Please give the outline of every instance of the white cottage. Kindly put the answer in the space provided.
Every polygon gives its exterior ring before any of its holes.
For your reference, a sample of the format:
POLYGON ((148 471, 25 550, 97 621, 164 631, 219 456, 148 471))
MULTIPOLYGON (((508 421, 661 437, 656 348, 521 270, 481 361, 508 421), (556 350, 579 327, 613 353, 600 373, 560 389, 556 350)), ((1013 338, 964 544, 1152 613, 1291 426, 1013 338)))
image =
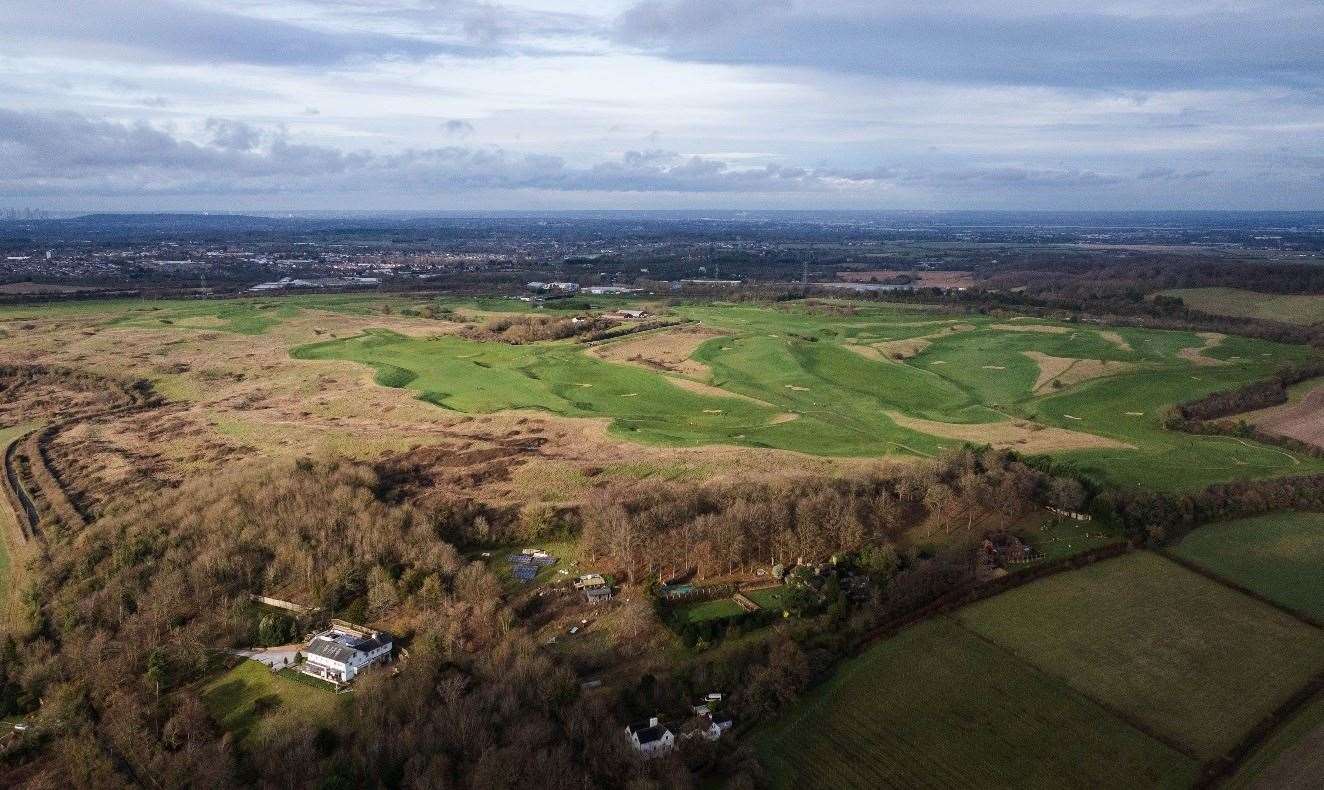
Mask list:
POLYGON ((652 717, 646 722, 641 722, 628 725, 625 729, 632 746, 646 759, 661 756, 668 753, 674 748, 675 736, 666 726, 661 724, 659 718, 652 717))
POLYGON ((342 626, 335 626, 316 635, 303 651, 306 657, 305 672, 339 683, 349 683, 363 669, 375 663, 389 661, 393 644, 392 636, 384 632, 370 631, 342 626))

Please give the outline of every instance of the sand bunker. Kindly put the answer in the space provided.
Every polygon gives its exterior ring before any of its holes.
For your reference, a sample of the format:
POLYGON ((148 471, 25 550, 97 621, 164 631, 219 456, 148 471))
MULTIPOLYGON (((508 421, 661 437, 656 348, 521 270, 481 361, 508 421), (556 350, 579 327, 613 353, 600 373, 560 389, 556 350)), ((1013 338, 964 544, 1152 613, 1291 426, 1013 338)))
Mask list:
POLYGON ((1204 352, 1220 344, 1227 337, 1221 333, 1211 332, 1198 332, 1197 334, 1203 341, 1203 346, 1198 348, 1184 348, 1177 351, 1178 356, 1197 365, 1208 366, 1215 366, 1228 364, 1226 361, 1204 355, 1204 352))
POLYGON ((1134 350, 1127 340, 1115 331, 1105 330, 1098 333, 1102 338, 1112 343, 1123 351, 1130 352, 1134 350))
POLYGON ((888 359, 897 359, 915 356, 929 347, 934 339, 954 334, 972 331, 978 328, 971 324, 959 323, 945 326, 942 330, 918 337, 888 341, 872 344, 888 359))
POLYGON ((876 344, 874 347, 879 350, 883 356, 890 359, 911 357, 921 352, 931 345, 930 341, 922 337, 901 340, 889 341, 876 344))
POLYGON ((1076 449, 1129 448, 1133 446, 1108 438, 1060 428, 1048 427, 1022 421, 1011 421, 977 424, 956 424, 920 419, 890 411, 886 413, 898 426, 930 435, 978 444, 988 444, 997 448, 1009 448, 1028 453, 1043 453, 1076 449))
POLYGON ((1064 327, 1047 325, 1013 324, 1003 324, 992 324, 990 328, 999 330, 1021 332, 1036 332, 1050 334, 1064 334, 1070 331, 1069 329, 1064 327))
POLYGON ((1135 368, 1135 364, 1124 362, 1092 360, 1052 356, 1035 351, 1024 351, 1023 354, 1033 360, 1039 366, 1039 374, 1032 390, 1035 394, 1049 387, 1056 380, 1064 387, 1071 386, 1090 379, 1128 372, 1135 368))
POLYGON ((701 344, 715 337, 724 336, 726 333, 699 326, 689 326, 663 331, 636 335, 623 340, 590 347, 586 353, 603 360, 656 370, 671 372, 698 378, 708 378, 710 371, 707 365, 689 358, 701 344))

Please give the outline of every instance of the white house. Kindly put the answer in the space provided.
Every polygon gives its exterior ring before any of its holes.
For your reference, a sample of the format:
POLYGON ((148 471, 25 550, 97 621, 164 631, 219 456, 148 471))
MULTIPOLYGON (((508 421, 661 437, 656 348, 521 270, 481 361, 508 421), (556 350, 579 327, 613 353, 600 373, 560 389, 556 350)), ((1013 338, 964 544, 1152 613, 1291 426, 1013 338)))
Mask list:
POLYGON ((394 640, 390 634, 342 625, 337 625, 315 636, 303 651, 306 658, 304 672, 339 683, 349 683, 363 669, 375 663, 389 661, 394 640))
POLYGON ((624 729, 632 745, 645 759, 649 759, 667 754, 675 747, 675 736, 666 726, 661 724, 658 717, 652 717, 646 722, 640 722, 629 725, 624 729))

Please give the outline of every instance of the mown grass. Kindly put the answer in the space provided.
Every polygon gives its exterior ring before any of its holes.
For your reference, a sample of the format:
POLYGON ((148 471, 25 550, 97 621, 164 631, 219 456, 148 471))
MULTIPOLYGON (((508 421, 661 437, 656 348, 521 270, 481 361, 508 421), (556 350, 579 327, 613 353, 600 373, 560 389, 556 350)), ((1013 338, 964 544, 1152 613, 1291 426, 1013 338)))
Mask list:
POLYGON ((1203 526, 1188 535, 1173 550, 1177 555, 1287 607, 1324 621, 1324 513, 1282 512, 1203 526))
POLYGON ((1208 759, 1221 753, 1324 666, 1324 633, 1257 601, 1151 553, 1136 553, 1038 581, 961 610, 956 616, 967 627, 1069 685, 1208 759))
POLYGON ((1185 787, 1195 778, 1196 762, 1137 730, 1055 678, 944 618, 917 625, 873 646, 841 667, 829 681, 812 691, 775 724, 757 732, 752 740, 775 789, 808 786, 846 788, 905 787, 1185 787))
POLYGON ((1257 318, 1306 325, 1324 321, 1324 296, 1310 295, 1266 294, 1243 289, 1225 288, 1196 288, 1168 290, 1164 295, 1181 298, 1187 306, 1200 311, 1217 315, 1257 318))
POLYGON ((266 727, 279 717, 288 715, 309 728, 332 724, 340 708, 346 704, 347 697, 338 695, 325 686, 321 687, 288 677, 283 673, 274 673, 260 662, 246 660, 204 686, 201 691, 201 700, 211 715, 222 728, 234 734, 240 743, 249 746, 263 738, 266 727))
POLYGON ((784 610, 788 591, 785 586, 775 586, 743 593, 762 608, 776 611, 777 610, 784 610))
POLYGON ((676 606, 672 610, 672 616, 679 624, 695 623, 707 621, 724 619, 741 615, 745 611, 730 598, 722 598, 713 600, 676 606))

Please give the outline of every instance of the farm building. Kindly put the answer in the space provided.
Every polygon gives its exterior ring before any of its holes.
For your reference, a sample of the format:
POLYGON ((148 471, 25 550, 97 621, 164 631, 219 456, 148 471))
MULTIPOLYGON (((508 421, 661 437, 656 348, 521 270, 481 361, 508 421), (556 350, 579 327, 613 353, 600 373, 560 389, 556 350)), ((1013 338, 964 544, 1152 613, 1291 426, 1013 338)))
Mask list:
POLYGON ((304 668, 306 673, 338 683, 347 683, 353 680, 360 671, 372 664, 389 661, 393 644, 392 636, 384 632, 372 631, 345 624, 339 624, 315 636, 303 651, 306 657, 304 668))
POLYGON ((722 714, 704 713, 695 716, 682 727, 681 737, 685 739, 700 738, 710 741, 716 741, 728 730, 733 726, 733 720, 728 716, 722 714))
POLYGON ((635 750, 646 759, 665 755, 674 748, 675 736, 666 726, 661 724, 658 717, 652 717, 646 722, 641 722, 630 724, 625 728, 626 734, 635 750))
POLYGON ((583 588, 583 592, 588 603, 592 604, 596 604, 613 599, 613 593, 610 586, 604 584, 602 585, 583 588))

